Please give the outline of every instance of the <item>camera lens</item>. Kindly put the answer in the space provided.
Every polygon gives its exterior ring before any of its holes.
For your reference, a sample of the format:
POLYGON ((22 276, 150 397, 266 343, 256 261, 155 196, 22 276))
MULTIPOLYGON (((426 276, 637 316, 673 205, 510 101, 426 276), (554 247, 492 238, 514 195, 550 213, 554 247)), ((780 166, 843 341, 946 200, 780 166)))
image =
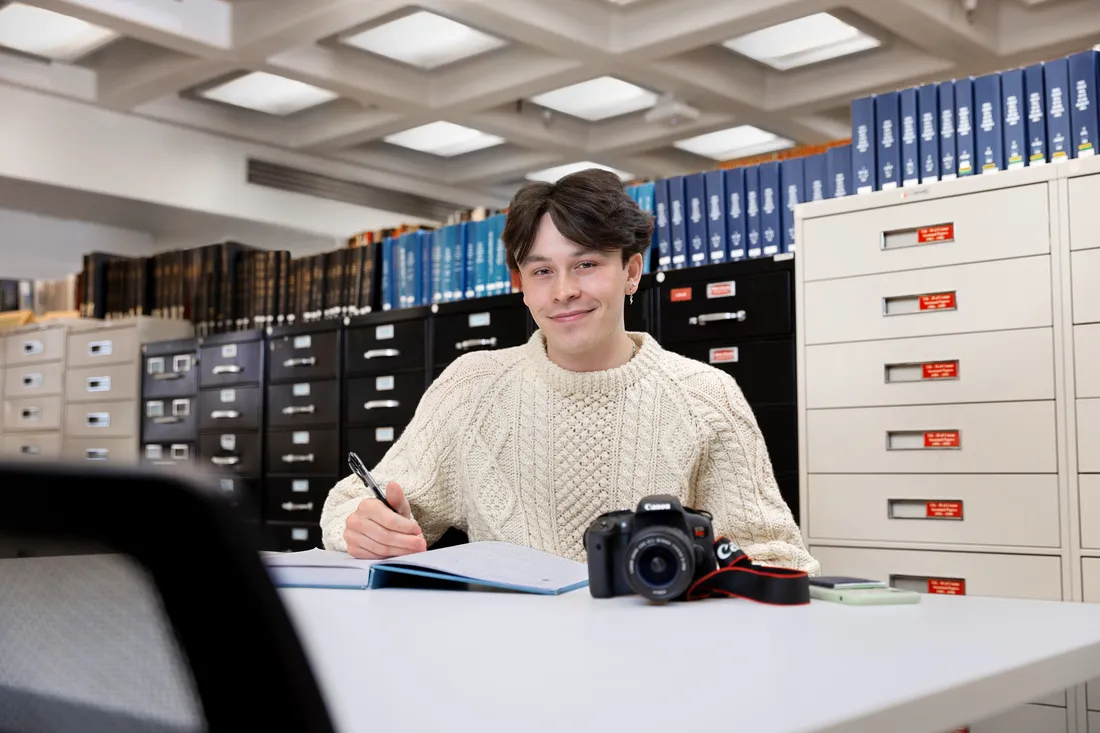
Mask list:
POLYGON ((629 585, 639 595, 654 601, 667 601, 678 597, 688 589, 694 574, 694 561, 689 540, 681 530, 665 527, 650 527, 638 533, 626 548, 627 576, 629 585))

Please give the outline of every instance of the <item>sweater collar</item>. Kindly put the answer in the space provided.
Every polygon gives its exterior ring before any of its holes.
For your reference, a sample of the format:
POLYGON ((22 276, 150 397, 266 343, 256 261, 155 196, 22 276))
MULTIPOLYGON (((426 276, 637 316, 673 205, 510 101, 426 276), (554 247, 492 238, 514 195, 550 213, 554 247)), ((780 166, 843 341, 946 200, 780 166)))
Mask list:
POLYGON ((568 394, 609 392, 622 390, 633 385, 647 375, 654 373, 659 365, 662 348, 652 336, 644 332, 628 332, 628 336, 638 345, 638 352, 630 361, 621 366, 605 370, 585 372, 567 370, 552 362, 547 356, 545 338, 541 330, 536 330, 524 347, 525 357, 538 375, 557 391, 568 394))

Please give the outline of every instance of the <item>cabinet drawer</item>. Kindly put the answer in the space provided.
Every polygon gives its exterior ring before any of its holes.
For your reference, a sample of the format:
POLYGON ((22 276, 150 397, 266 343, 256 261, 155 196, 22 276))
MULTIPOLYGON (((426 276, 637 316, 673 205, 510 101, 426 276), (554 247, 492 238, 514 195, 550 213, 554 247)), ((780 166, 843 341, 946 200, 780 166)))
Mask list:
POLYGON ((516 306, 470 313, 438 315, 433 326, 433 361, 436 366, 445 366, 467 352, 508 348, 524 344, 527 339, 527 310, 521 303, 516 306))
POLYGON ((1071 253, 1072 322, 1076 324, 1100 322, 1100 288, 1095 287, 1100 280, 1100 249, 1091 249, 1083 251, 1071 253))
POLYGON ((1013 708, 990 718, 975 722, 963 729, 971 733, 1066 733, 1068 729, 1067 710, 1063 707, 1052 707, 1048 705, 1037 705, 1025 704, 1013 708))
POLYGON ((406 424, 412 419, 418 404, 425 391, 424 371, 405 372, 349 379, 347 385, 347 423, 352 424, 391 424, 395 422, 406 424))
POLYGON ((347 331, 346 369, 348 376, 411 369, 423 369, 426 365, 425 347, 426 341, 426 319, 397 321, 393 323, 352 328, 347 331))
POLYGON ((810 281, 1013 258, 1050 252, 1047 184, 1034 184, 954 197, 922 201, 806 220, 802 232, 806 244, 800 248, 805 280, 810 281), (1027 212, 1027 216, 1009 215, 1005 212, 1027 212))
POLYGON ((247 384, 259 384, 262 380, 262 341, 255 340, 236 343, 205 345, 200 349, 200 388, 247 384))
POLYGON ((407 424, 394 423, 366 428, 355 428, 347 431, 347 450, 358 454, 369 470, 373 470, 400 436, 407 424))
POLYGON ((225 499, 229 504, 238 510, 239 516, 250 521, 259 521, 260 513, 260 499, 262 483, 261 479, 227 475, 220 475, 210 480, 212 488, 225 499))
POLYGON ((340 405, 339 382, 335 380, 297 382, 267 386, 268 404, 267 425, 275 427, 295 427, 302 426, 335 425, 340 423, 340 405))
POLYGON ((149 356, 145 356, 142 371, 142 392, 146 397, 174 397, 194 394, 197 390, 197 380, 195 365, 196 358, 192 350, 180 353, 149 356))
POLYGON ((670 344, 668 349, 693 359, 710 364, 730 374, 738 384, 750 404, 771 403, 794 403, 796 399, 795 360, 795 345, 793 339, 778 340, 730 341, 709 341, 698 343, 670 344))
POLYGON ((805 284, 805 331, 807 344, 846 342, 1052 326, 1050 257, 1035 257, 810 283, 805 284))
POLYGON ((112 437, 102 438, 65 436, 62 451, 64 459, 74 461, 82 462, 92 465, 102 464, 135 466, 139 464, 139 450, 137 440, 133 438, 124 438, 112 437))
POLYGON ((142 446, 140 462, 142 466, 155 467, 189 467, 194 465, 197 458, 194 437, 185 442, 166 442, 148 443, 142 446))
POLYGON ((8 367, 4 373, 3 395, 8 399, 52 395, 61 395, 64 384, 63 361, 30 365, 20 365, 12 367, 8 367))
POLYGON ((739 339, 747 337, 790 334, 793 325, 791 286, 791 272, 761 273, 729 280, 692 284, 681 287, 662 286, 659 290, 662 343, 739 339))
POLYGON ((1100 549, 1100 474, 1079 474, 1078 481, 1080 523, 1081 543, 1082 547, 1092 549, 1100 549))
POLYGON ((1100 324, 1073 326, 1075 387, 1077 397, 1081 398, 1100 397, 1100 324))
POLYGON ((265 516, 266 520, 301 522, 317 522, 329 491, 340 478, 334 476, 320 478, 316 477, 268 477, 265 483, 265 516))
POLYGON ((1070 228, 1070 249, 1075 250, 1100 248, 1100 219, 1096 215, 1096 203, 1100 198, 1100 174, 1070 178, 1068 182, 1068 209, 1070 228))
POLYGON ((339 431, 335 429, 314 429, 312 430, 272 430, 267 433, 268 448, 267 457, 267 473, 272 474, 318 475, 324 476, 338 473, 340 449, 340 438, 339 431))
POLYGON ((860 407, 898 405, 1037 400, 1054 400, 1054 365, 1053 330, 1044 328, 811 346, 805 350, 807 408, 860 407))
POLYGON ((1077 400, 1076 404, 1077 420, 1077 446, 1078 470, 1087 473, 1100 473, 1100 398, 1095 399, 1077 400))
POLYGON ((269 343, 269 374, 271 382, 336 379, 339 372, 339 334, 334 330, 324 332, 276 337, 272 337, 269 343))
POLYGON ((137 379, 136 367, 132 363, 80 368, 70 368, 66 374, 65 400, 69 403, 111 400, 137 400, 140 396, 139 385, 137 379))
POLYGON ((212 467, 219 473, 249 477, 260 476, 262 464, 261 446, 262 446, 261 434, 257 432, 226 432, 201 433, 198 440, 198 451, 199 463, 206 467, 212 467))
POLYGON ((5 431, 21 431, 60 430, 62 426, 63 412, 61 395, 54 396, 8 399, 4 400, 4 410, 3 427, 5 431))
POLYGON ((103 437, 136 438, 139 430, 139 403, 136 399, 95 403, 66 404, 65 409, 65 432, 67 437, 103 437))
MULTIPOLYGON (((1083 602, 1100 603, 1100 558, 1082 558, 1083 602)), ((1089 710, 1100 711, 1100 677, 1089 683, 1087 689, 1087 706, 1089 710)), ((1090 733, 1100 733, 1100 725, 1094 726, 1094 721, 1098 723, 1095 719, 1100 716, 1090 714, 1090 733)))
POLYGON ((322 547, 320 527, 316 522, 264 522, 265 541, 268 549, 279 551, 300 551, 322 547))
POLYGON ((1021 402, 951 405, 861 408, 832 410, 811 410, 806 413, 809 470, 814 473, 1057 473, 1055 402, 1021 402))
POLYGON ((18 433, 6 433, 0 437, 0 450, 6 458, 51 459, 61 458, 62 434, 57 430, 56 432, 18 433))
POLYGON ((965 545, 999 545, 1021 547, 1058 547, 1060 543, 1059 501, 1057 475, 890 475, 810 474, 808 480, 809 537, 818 540, 916 542, 965 545))
POLYGON ((842 575, 880 579, 894 586, 926 593, 1062 600, 1061 561, 1057 556, 882 549, 874 548, 843 548, 813 544, 809 551, 820 562, 823 575, 842 575))
POLYGON ((766 444, 768 454, 775 472, 798 471, 798 442, 797 409, 795 405, 759 405, 752 408, 754 414, 766 444))
POLYGON ((262 407, 261 388, 257 386, 249 386, 202 390, 199 395, 199 430, 258 430, 261 426, 261 411, 262 407))
POLYGON ((138 330, 132 327, 119 327, 117 328, 95 328, 71 332, 68 337, 67 358, 69 368, 112 364, 137 362, 141 356, 138 330))
POLYGON ((1087 719, 1088 725, 1088 733, 1100 733, 1100 712, 1092 712, 1095 711, 1100 711, 1100 683, 1094 682, 1089 684, 1088 691, 1089 710, 1087 719))
POLYGON ((148 399, 143 402, 142 433, 143 440, 147 442, 181 442, 193 440, 197 433, 198 419, 198 397, 184 397, 148 399))
POLYGON ((66 330, 62 328, 44 328, 21 333, 12 333, 3 338, 6 368, 11 369, 26 364, 35 364, 56 361, 65 361, 66 330))

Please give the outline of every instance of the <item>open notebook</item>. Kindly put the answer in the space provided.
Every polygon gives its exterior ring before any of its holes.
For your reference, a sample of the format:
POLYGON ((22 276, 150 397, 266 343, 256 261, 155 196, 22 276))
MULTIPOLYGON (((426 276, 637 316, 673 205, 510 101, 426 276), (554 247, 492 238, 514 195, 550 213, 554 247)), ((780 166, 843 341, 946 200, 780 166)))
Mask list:
POLYGON ((466 589, 498 589, 546 595, 558 595, 586 586, 588 582, 587 565, 526 547, 508 543, 484 541, 452 546, 385 560, 358 560, 344 553, 315 549, 300 552, 265 554, 263 560, 275 585, 281 587, 301 587, 369 589, 391 587, 466 589))

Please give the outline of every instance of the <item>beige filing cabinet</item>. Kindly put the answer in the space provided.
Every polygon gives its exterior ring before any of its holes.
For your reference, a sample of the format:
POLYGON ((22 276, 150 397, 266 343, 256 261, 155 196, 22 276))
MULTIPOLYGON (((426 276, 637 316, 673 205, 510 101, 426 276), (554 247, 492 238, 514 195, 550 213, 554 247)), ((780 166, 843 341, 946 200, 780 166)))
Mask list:
POLYGON ((130 465, 138 465, 141 419, 141 345, 148 342, 188 338, 194 334, 190 322, 140 316, 116 320, 82 322, 71 329, 67 337, 62 457, 67 460, 130 465))

